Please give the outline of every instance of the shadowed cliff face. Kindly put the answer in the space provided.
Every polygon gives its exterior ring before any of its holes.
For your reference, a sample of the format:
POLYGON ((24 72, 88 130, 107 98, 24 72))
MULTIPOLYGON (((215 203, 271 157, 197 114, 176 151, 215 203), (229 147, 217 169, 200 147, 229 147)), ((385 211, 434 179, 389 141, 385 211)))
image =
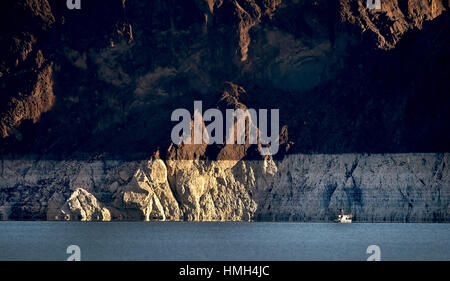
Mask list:
POLYGON ((334 216, 340 207, 355 213, 360 220, 427 221, 448 220, 448 173, 445 165, 450 146, 449 59, 449 2, 442 0, 382 1, 381 10, 368 10, 363 0, 154 0, 150 1, 122 0, 82 1, 82 10, 68 10, 65 1, 37 0, 5 0, 0 3, 0 151, 1 158, 0 207, 4 217, 19 219, 147 219, 226 220, 277 219, 319 220, 334 216), (228 108, 280 109, 280 150, 274 157, 261 157, 259 145, 176 145, 171 143, 171 113, 178 108, 193 110, 194 100, 202 100, 204 109, 216 108, 224 112, 228 108), (369 184, 373 168, 380 163, 400 173, 406 160, 386 162, 368 157, 369 164, 361 166, 360 182, 347 188, 343 178, 336 177, 328 183, 300 183, 291 177, 306 179, 311 177, 303 168, 317 171, 322 177, 332 178, 327 167, 339 175, 352 158, 366 158, 363 153, 408 153, 413 152, 445 153, 413 158, 413 163, 432 162, 439 166, 418 168, 429 177, 444 173, 440 178, 428 178, 425 185, 413 180, 417 168, 407 169, 407 180, 393 180, 395 173, 380 179, 399 199, 385 206, 382 196, 376 195, 377 186, 369 184), (420 197, 401 197, 409 187, 430 197, 417 210, 409 210, 408 200, 420 197), (148 160, 162 160, 166 176, 151 173, 148 160), (330 154, 326 160, 316 160, 304 154, 330 154), (371 214, 375 208, 386 208, 393 212, 371 214), (302 198, 311 198, 311 204, 295 204, 302 198), (207 161, 200 164, 176 162, 183 160, 207 161), (356 200, 360 189, 368 201, 356 200), (437 194, 442 191, 445 198, 438 203, 437 194), (348 159, 337 155, 351 153, 348 159), (90 168, 97 160, 100 167, 90 168))
POLYGON ((449 22, 446 1, 383 1, 381 11, 368 10, 364 1, 284 1, 278 0, 200 1, 84 1, 82 10, 68 10, 64 1, 29 0, 25 1, 2 1, 0 72, 1 100, 0 124, 2 139, 0 147, 3 153, 23 155, 44 153, 59 158, 104 154, 116 157, 146 157, 159 149, 163 156, 170 145, 171 113, 176 108, 192 108, 194 100, 202 100, 205 108, 215 107, 225 89, 225 83, 230 82, 246 90, 239 100, 248 108, 280 108, 280 126, 289 130, 290 152, 317 152, 330 153, 353 152, 393 152, 448 151, 450 141, 448 131, 449 110, 448 85, 444 80, 448 75, 448 36, 449 22))

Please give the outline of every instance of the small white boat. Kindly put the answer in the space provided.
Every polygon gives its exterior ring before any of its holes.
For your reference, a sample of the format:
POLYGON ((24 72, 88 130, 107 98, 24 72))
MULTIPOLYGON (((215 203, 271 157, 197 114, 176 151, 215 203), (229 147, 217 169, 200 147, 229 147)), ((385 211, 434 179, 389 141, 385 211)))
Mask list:
POLYGON ((352 221, 352 215, 340 214, 342 215, 339 215, 337 219, 336 218, 335 222, 342 223, 351 223, 352 221))

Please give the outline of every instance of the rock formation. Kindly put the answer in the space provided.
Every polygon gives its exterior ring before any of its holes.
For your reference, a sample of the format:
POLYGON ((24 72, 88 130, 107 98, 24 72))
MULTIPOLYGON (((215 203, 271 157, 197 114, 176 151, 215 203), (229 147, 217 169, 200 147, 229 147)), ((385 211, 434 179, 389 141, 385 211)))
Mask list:
POLYGON ((111 218, 109 210, 101 206, 95 197, 91 194, 82 188, 79 188, 74 191, 61 208, 59 216, 52 217, 46 216, 50 219, 61 220, 69 220, 92 221, 109 221, 111 218))
POLYGON ((448 0, 382 1, 381 10, 369 10, 363 0, 291 0, 199 0, 167 1, 108 0, 84 1, 82 10, 68 10, 64 1, 20 0, 0 2, 0 219, 23 220, 146 220, 235 221, 268 220, 325 221, 332 219, 341 209, 353 213, 357 221, 450 221, 449 199, 450 101, 448 97, 450 10, 448 0), (224 111, 228 108, 280 109, 280 150, 274 157, 261 157, 260 145, 177 145, 170 142, 171 112, 179 107, 192 110, 193 100, 201 100, 204 106, 224 111))

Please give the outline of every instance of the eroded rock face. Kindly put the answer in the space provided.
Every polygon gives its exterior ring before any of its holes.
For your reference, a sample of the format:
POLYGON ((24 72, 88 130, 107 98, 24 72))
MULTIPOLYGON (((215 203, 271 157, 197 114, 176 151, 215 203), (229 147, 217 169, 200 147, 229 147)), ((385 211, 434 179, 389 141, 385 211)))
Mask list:
POLYGON ((171 190, 167 180, 167 171, 166 166, 162 160, 156 159, 155 160, 143 161, 135 172, 130 182, 124 186, 119 186, 114 188, 115 200, 113 204, 117 211, 117 215, 119 219, 132 220, 136 220, 137 217, 140 220, 178 220, 180 216, 179 206, 171 190))
POLYGON ((174 188, 175 197, 177 198, 183 215, 182 219, 189 221, 245 221, 252 220, 253 213, 257 210, 257 205, 251 194, 255 192, 256 187, 255 176, 251 167, 247 168, 246 163, 235 160, 213 161, 169 160, 167 164, 170 172, 169 177, 174 188), (249 175, 245 174, 247 170, 249 168, 249 175))
MULTIPOLYGON (((23 92, 17 93, 17 96, 12 98, 6 106, 7 108, 0 117, 0 133, 3 137, 7 137, 13 135, 21 141, 21 133, 16 128, 25 120, 30 120, 34 123, 38 122, 42 114, 50 110, 55 102, 55 98, 53 90, 53 70, 52 65, 48 65, 36 71, 37 72, 24 76, 29 76, 33 82, 31 89, 22 88, 23 92)), ((25 77, 21 77, 14 83, 18 83, 25 77)), ((38 55, 42 55, 42 53, 38 53, 38 55)))
POLYGON ((2 20, 2 25, 8 25, 4 28, 9 30, 2 31, 1 42, 6 49, 0 60, 0 78, 2 82, 0 103, 0 136, 4 138, 13 135, 21 141, 21 133, 16 129, 24 120, 30 120, 34 123, 38 122, 42 114, 50 110, 54 104, 55 98, 53 90, 53 62, 46 59, 39 45, 39 37, 47 33, 55 23, 55 19, 48 1, 44 0, 32 0, 7 3, 2 3, 1 8, 5 14, 2 20), (22 17, 27 18, 28 22, 21 22, 22 17))
POLYGON ((154 159, 136 162, 119 162, 98 161, 89 164, 81 161, 28 164, 24 161, 2 161, 5 171, 14 171, 17 175, 12 186, 2 185, 0 207, 3 219, 30 219, 32 214, 35 219, 62 220, 113 220, 228 221, 271 220, 278 221, 328 221, 333 219, 342 211, 353 213, 355 221, 382 222, 441 222, 450 220, 450 154, 384 154, 374 155, 354 154, 332 155, 302 155, 288 155, 282 160, 265 159, 261 161, 243 160, 214 161, 198 160, 166 160, 154 159), (123 181, 119 174, 125 167, 134 172, 128 181, 123 181), (91 182, 90 191, 76 187, 82 182, 91 182), (83 172, 83 168, 89 167, 90 173, 83 172))
POLYGON ((405 222, 428 221, 447 221, 449 216, 450 184, 447 164, 450 159, 448 154, 442 155, 416 154, 378 155, 297 155, 286 158, 278 165, 278 172, 269 186, 268 197, 274 198, 265 202, 264 207, 260 206, 259 211, 262 219, 285 220, 314 220, 318 221, 330 219, 337 216, 342 211, 354 214, 356 220, 372 222, 405 222))
POLYGON ((388 1, 382 1, 381 10, 367 10, 365 1, 356 1, 346 0, 341 2, 341 15, 344 20, 354 24, 361 28, 363 32, 369 32, 377 36, 379 48, 388 49, 394 48, 405 33, 415 28, 421 29, 424 23, 437 17, 443 13, 446 9, 446 5, 445 1, 428 1, 424 0, 414 1, 402 1, 398 0, 388 1))

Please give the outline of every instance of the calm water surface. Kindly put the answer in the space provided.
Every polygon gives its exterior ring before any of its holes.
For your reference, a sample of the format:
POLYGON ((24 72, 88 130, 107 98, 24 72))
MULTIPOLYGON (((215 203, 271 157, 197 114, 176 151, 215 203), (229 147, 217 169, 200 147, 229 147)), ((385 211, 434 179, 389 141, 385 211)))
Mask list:
POLYGON ((78 245, 81 249, 81 260, 250 260, 366 260, 368 256, 366 250, 369 245, 377 245, 381 248, 381 260, 450 260, 450 224, 378 224, 288 223, 192 223, 170 222, 55 222, 0 222, 0 260, 66 260, 68 256, 66 250, 69 245, 78 245))

